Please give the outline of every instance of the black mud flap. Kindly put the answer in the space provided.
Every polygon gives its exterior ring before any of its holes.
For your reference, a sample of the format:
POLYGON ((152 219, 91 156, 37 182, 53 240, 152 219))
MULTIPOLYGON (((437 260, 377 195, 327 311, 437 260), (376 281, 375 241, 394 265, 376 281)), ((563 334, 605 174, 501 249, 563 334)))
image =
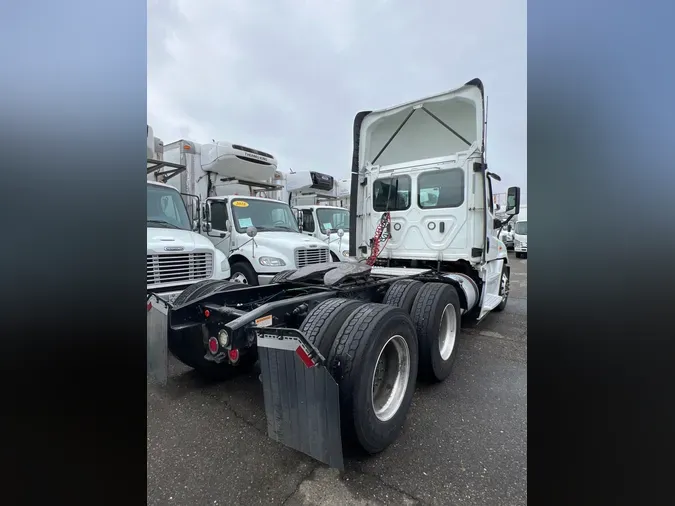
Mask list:
POLYGON ((339 391, 338 385, 324 365, 325 360, 318 351, 298 330, 268 327, 256 329, 258 353, 260 364, 269 437, 287 446, 303 453, 333 468, 344 469, 340 424, 339 391))
POLYGON ((168 313, 170 309, 169 303, 163 299, 153 294, 147 301, 147 358, 146 362, 148 379, 162 385, 166 384, 168 376, 168 344, 167 340, 169 321, 168 313))

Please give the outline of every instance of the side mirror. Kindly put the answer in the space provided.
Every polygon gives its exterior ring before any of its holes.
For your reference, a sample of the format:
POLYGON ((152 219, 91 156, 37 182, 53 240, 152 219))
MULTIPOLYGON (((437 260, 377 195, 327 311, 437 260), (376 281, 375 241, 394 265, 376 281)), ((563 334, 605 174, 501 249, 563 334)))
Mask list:
POLYGON ((227 232, 231 232, 232 230, 232 225, 230 221, 231 220, 226 220, 226 230, 227 232))
POLYGON ((303 230, 303 212, 299 210, 295 210, 296 215, 296 219, 298 227, 301 233, 303 230))
POLYGON ((512 226, 510 223, 507 228, 507 231, 510 232, 512 231, 512 226))
POLYGON ((342 229, 338 229, 337 234, 339 238, 342 238, 344 235, 344 230, 342 229))
POLYGON ((249 226, 246 230, 246 234, 251 238, 254 238, 257 234, 257 228, 253 226, 249 226))
POLYGON ((207 233, 211 233, 213 229, 212 228, 212 224, 209 222, 207 222, 204 226, 204 228, 207 233))
POLYGON ((494 219, 493 220, 493 229, 498 229, 502 227, 502 221, 496 218, 494 219))
POLYGON ((520 206, 520 187, 509 187, 507 194, 507 202, 506 209, 505 213, 510 216, 519 214, 520 206))
POLYGON ((193 222, 193 231, 199 231, 199 221, 198 219, 194 219, 193 222))

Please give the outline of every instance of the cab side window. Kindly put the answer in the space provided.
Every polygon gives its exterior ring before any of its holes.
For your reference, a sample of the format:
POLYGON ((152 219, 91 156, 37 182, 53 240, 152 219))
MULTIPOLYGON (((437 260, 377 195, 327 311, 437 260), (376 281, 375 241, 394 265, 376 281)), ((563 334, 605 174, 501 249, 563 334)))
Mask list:
POLYGON ((228 218, 227 209, 225 202, 219 201, 211 201, 210 207, 211 211, 211 223, 214 230, 225 231, 227 230, 226 226, 226 222, 228 218))
POLYGON ((314 233, 315 229, 315 225, 311 210, 303 210, 303 231, 310 232, 314 233))

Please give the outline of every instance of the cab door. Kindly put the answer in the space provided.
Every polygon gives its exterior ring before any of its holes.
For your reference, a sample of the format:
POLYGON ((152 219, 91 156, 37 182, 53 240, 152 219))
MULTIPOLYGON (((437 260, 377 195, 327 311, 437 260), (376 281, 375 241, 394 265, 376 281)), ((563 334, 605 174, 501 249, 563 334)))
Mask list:
POLYGON ((204 223, 202 227, 202 234, 209 238, 216 248, 223 252, 228 258, 232 247, 231 243, 232 237, 231 230, 230 219, 227 207, 227 200, 216 197, 211 197, 206 200, 205 205, 205 216, 204 223))
POLYGON ((302 223, 303 227, 302 232, 303 234, 311 236, 315 236, 317 229, 315 220, 311 209, 301 209, 302 215, 302 223))

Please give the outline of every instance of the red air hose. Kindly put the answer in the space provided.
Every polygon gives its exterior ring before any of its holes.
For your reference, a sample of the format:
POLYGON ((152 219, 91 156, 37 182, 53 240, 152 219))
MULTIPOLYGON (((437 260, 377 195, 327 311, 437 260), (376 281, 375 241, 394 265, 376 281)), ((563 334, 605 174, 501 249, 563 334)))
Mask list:
POLYGON ((389 238, 390 212, 386 211, 381 217, 376 229, 372 242, 371 255, 366 261, 366 264, 373 266, 387 242, 389 238), (381 249, 381 243, 384 243, 381 249))

